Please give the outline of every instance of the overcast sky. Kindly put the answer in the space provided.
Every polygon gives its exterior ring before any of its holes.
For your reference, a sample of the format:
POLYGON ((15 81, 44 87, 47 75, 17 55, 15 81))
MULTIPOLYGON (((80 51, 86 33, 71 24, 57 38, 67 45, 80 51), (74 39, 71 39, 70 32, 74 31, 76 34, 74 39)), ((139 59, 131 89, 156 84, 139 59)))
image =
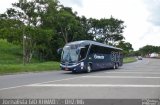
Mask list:
MULTIPOLYGON (((124 31, 124 37, 126 38, 125 41, 130 42, 133 46, 134 50, 138 50, 139 48, 144 46, 148 44, 149 45, 151 45, 160 46, 160 12, 159 14, 160 8, 160 0, 60 0, 61 4, 65 6, 67 6, 72 7, 73 11, 77 11, 79 16, 80 16, 84 15, 85 17, 90 18, 90 17, 99 19, 102 18, 108 18, 112 15, 115 18, 123 20, 125 22, 126 28, 124 31)), ((18 1, 19 0, 0 0, 0 13, 3 13, 6 9, 7 8, 11 7, 11 3, 18 1)))

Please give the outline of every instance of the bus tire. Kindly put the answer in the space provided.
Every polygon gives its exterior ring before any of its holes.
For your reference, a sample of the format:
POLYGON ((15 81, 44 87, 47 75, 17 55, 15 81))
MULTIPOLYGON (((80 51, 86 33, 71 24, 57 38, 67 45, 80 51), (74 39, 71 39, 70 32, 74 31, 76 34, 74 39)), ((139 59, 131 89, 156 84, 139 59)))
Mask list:
POLYGON ((92 70, 91 64, 88 64, 87 67, 87 71, 85 72, 90 73, 92 70))
POLYGON ((72 70, 73 75, 74 74, 78 72, 77 71, 72 70))
POLYGON ((117 62, 115 65, 115 69, 118 69, 119 66, 117 62))
POLYGON ((113 68, 115 71, 116 67, 116 63, 113 64, 113 68))

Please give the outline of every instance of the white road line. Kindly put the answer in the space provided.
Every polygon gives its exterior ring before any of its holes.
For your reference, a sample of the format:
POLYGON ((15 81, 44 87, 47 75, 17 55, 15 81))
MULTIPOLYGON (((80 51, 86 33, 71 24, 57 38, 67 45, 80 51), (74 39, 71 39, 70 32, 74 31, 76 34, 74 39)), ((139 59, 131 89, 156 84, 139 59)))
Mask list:
POLYGON ((143 70, 145 71, 140 70, 128 69, 120 70, 120 69, 116 71, 113 72, 151 72, 158 71, 158 73, 160 73, 159 70, 153 70, 155 71, 151 70, 143 70))
POLYGON ((54 82, 62 81, 74 79, 79 78, 84 76, 76 76, 78 77, 69 78, 57 80, 44 82, 37 83, 24 85, 17 86, 13 87, 1 88, 0 91, 12 89, 16 88, 25 87, 29 85, 35 85, 47 83, 54 82))
POLYGON ((110 74, 109 73, 121 74, 125 73, 123 74, 131 74, 129 73, 134 74, 160 74, 160 72, 104 72, 106 73, 110 74))
POLYGON ((12 89, 17 88, 24 87, 26 85, 19 85, 21 86, 9 87, 5 88, 1 88, 0 91, 12 89))
POLYGON ((160 79, 160 77, 154 77, 140 76, 82 76, 85 78, 133 78, 142 79, 140 78, 145 79, 160 79))
POLYGON ((84 77, 82 76, 76 76, 78 77, 69 78, 57 80, 44 82, 38 83, 33 83, 36 84, 43 84, 53 82, 64 81, 74 79, 84 77))
POLYGON ((124 84, 35 84, 33 85, 28 85, 28 87, 93 87, 94 88, 99 87, 103 87, 101 88, 106 87, 132 87, 135 88, 133 87, 138 88, 160 88, 160 85, 142 85, 128 84, 130 85, 124 84))

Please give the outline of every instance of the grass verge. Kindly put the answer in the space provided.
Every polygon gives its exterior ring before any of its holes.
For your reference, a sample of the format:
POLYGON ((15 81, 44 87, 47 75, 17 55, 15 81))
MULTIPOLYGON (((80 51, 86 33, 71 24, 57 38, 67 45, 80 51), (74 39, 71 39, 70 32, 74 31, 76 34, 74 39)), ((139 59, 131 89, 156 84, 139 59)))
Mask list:
MULTIPOLYGON (((0 75, 9 74, 19 73, 26 72, 30 72, 45 71, 49 71, 58 70, 60 69, 59 64, 59 62, 44 62, 42 63, 36 63, 26 64, 25 66, 22 64, 0 64, 0 75)), ((129 63, 137 61, 136 60, 136 58, 134 57, 127 57, 125 58, 124 58, 123 62, 125 63, 129 63)))
POLYGON ((24 72, 29 72, 44 71, 58 70, 60 69, 59 66, 59 62, 46 62, 42 63, 38 63, 26 64, 25 66, 22 64, 8 64, 4 65, 6 64, 0 65, 0 75, 5 74, 15 73, 24 72))
POLYGON ((123 63, 129 63, 137 61, 138 60, 134 57, 126 57, 123 59, 123 63))

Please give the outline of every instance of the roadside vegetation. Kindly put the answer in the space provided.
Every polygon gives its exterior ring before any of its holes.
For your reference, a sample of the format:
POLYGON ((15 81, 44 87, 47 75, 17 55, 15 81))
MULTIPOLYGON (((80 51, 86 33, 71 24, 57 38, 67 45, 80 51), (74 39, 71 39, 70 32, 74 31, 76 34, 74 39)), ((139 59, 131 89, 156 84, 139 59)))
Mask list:
POLYGON ((34 63, 28 64, 24 66, 23 64, 6 64, 0 65, 0 74, 16 73, 23 72, 33 72, 42 71, 46 71, 59 70, 59 62, 44 62, 42 63, 34 63))
MULTIPOLYGON (((0 39, 6 39, 8 42, 16 44, 20 47, 25 46, 25 59, 24 57, 26 63, 30 63, 34 61, 33 59, 36 58, 39 60, 48 61, 59 61, 60 57, 57 53, 57 49, 63 47, 67 43, 74 41, 85 40, 92 40, 110 45, 124 49, 123 53, 127 55, 131 51, 133 50, 131 43, 124 41, 125 37, 124 38, 123 32, 126 27, 123 20, 115 18, 116 17, 112 16, 105 18, 98 19, 92 18, 87 18, 84 16, 78 16, 76 11, 73 11, 71 7, 66 7, 57 0, 33 0, 29 1, 25 0, 18 0, 17 2, 13 3, 11 7, 7 9, 4 13, 0 13, 0 39)), ((17 51, 18 53, 22 53, 22 51, 17 51)))
MULTIPOLYGON (((96 18, 87 18, 84 16, 78 16, 76 11, 73 11, 71 7, 66 7, 57 0, 34 0, 30 1, 24 0, 19 0, 11 5, 13 6, 9 8, 3 13, 0 13, 0 70, 0 74, 9 73, 24 72, 28 72, 52 70, 59 70, 59 63, 60 57, 57 53, 57 49, 63 47, 66 43, 74 41, 85 40, 92 40, 110 45, 124 49, 123 50, 123 54, 126 56, 130 54, 133 51, 132 44, 124 41, 125 37, 123 36, 123 32, 125 28, 124 21, 116 18, 112 16, 108 18, 94 19, 96 18), (23 64, 23 46, 24 48, 24 57, 25 67, 23 64)), ((128 59, 124 62, 131 62, 128 59)))
POLYGON ((138 60, 134 57, 126 57, 123 59, 123 63, 129 63, 137 61, 138 60))
POLYGON ((0 74, 14 73, 21 72, 31 72, 42 71, 59 70, 59 62, 53 62, 49 61, 45 62, 40 61, 34 58, 32 60, 29 64, 23 65, 22 54, 22 50, 21 46, 16 45, 9 43, 5 40, 0 39, 0 74))
POLYGON ((22 62, 22 51, 20 46, 11 44, 12 43, 9 43, 5 40, 0 39, 0 64, 17 64, 22 62))

